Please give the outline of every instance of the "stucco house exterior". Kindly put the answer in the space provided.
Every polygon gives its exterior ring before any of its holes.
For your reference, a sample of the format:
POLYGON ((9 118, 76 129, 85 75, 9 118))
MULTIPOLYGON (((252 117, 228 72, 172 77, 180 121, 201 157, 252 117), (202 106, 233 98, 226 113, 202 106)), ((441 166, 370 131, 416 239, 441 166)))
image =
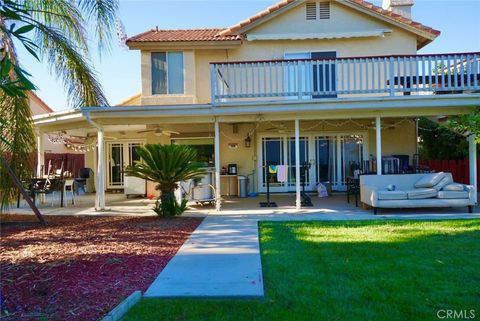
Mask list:
MULTIPOLYGON (((306 190, 315 190, 318 182, 329 181, 333 190, 344 191, 346 178, 358 167, 381 175, 386 169, 376 165, 394 155, 399 155, 411 166, 417 153, 417 118, 466 114, 480 106, 479 53, 465 53, 418 55, 417 51, 436 39, 440 32, 413 20, 411 14, 412 0, 385 0, 382 8, 360 0, 305 1, 300 0, 283 0, 251 17, 224 29, 168 30, 155 28, 127 39, 128 48, 141 51, 142 93, 116 107, 92 107, 35 117, 35 125, 44 132, 66 131, 72 135, 84 135, 90 143, 98 143, 98 148, 86 153, 86 165, 96 170, 97 197, 96 209, 105 208, 104 192, 109 189, 125 188, 122 168, 135 160, 135 147, 145 143, 190 144, 198 147, 202 160, 211 169, 218 200, 224 195, 237 195, 235 175, 224 175, 232 164, 236 165, 235 174, 250 177, 250 189, 256 192, 265 192, 268 184, 271 192, 292 192, 299 209, 302 163, 311 165, 305 180, 306 190), (266 170, 269 165, 285 167, 286 177, 280 181, 266 170)), ((471 151, 475 150, 475 136, 469 138, 471 151)), ((476 162, 472 161, 471 176, 476 177, 476 162)), ((217 202, 217 209, 221 209, 221 200, 217 202)))

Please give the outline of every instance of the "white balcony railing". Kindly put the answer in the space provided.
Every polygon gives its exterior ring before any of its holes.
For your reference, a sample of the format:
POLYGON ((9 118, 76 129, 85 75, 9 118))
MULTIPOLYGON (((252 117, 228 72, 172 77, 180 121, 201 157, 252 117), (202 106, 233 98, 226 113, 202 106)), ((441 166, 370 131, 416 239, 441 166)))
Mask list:
POLYGON ((211 63, 211 91, 213 104, 242 100, 282 100, 292 99, 297 100, 361 96, 388 96, 417 94, 419 95, 452 93, 456 94, 480 90, 480 53, 457 53, 451 54, 399 56, 359 57, 346 58, 255 61, 221 62, 211 63))

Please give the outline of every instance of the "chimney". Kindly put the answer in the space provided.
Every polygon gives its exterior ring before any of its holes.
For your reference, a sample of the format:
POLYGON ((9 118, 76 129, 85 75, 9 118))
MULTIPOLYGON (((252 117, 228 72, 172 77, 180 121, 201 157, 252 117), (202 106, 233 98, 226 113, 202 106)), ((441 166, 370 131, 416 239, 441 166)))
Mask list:
POLYGON ((391 11, 394 13, 401 15, 406 18, 411 19, 411 9, 413 5, 413 0, 383 0, 382 7, 383 9, 391 11))

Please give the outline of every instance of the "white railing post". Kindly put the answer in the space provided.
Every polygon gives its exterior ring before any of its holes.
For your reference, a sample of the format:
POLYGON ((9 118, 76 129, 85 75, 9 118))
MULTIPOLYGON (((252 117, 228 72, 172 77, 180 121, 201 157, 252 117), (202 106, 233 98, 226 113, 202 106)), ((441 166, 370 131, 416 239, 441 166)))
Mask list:
MULTIPOLYGON (((36 132, 37 148, 37 163, 36 176, 40 178, 42 178, 44 174, 44 152, 43 133, 39 130, 37 128, 36 132)), ((51 173, 46 173, 49 174, 51 173)))
POLYGON ((215 118, 214 127, 215 136, 214 139, 214 148, 215 170, 215 201, 216 211, 220 211, 221 209, 221 190, 220 192, 221 187, 220 170, 221 166, 220 161, 220 136, 219 121, 215 118))
POLYGON ((297 70, 297 82, 296 80, 297 87, 297 91, 298 99, 301 100, 302 98, 302 72, 300 64, 301 66, 301 61, 296 61, 295 65, 297 70))
POLYGON ((476 136, 475 134, 471 134, 468 138, 469 146, 469 175, 470 185, 474 186, 475 203, 477 203, 477 192, 478 194, 477 187, 478 189, 477 182, 477 163, 476 142, 476 136))
POLYGON ((216 84, 217 82, 215 72, 215 64, 210 64, 210 71, 211 89, 211 105, 214 106, 216 105, 216 94, 217 96, 216 84))
POLYGON ((301 207, 301 195, 300 174, 301 176, 300 169, 300 130, 299 119, 295 119, 295 173, 296 177, 295 181, 296 191, 296 209, 300 209, 301 207))
POLYGON ((382 175, 382 151, 381 124, 381 120, 380 116, 376 116, 376 148, 377 168, 377 175, 382 175))
POLYGON ((97 166, 96 187, 96 191, 95 208, 97 211, 101 211, 105 210, 105 174, 106 170, 105 161, 105 150, 104 129, 99 127, 97 130, 97 147, 98 151, 97 154, 98 155, 97 160, 97 166))
POLYGON ((389 59, 389 76, 390 92, 390 96, 394 96, 395 94, 395 85, 394 66, 394 59, 395 58, 391 57, 389 59))

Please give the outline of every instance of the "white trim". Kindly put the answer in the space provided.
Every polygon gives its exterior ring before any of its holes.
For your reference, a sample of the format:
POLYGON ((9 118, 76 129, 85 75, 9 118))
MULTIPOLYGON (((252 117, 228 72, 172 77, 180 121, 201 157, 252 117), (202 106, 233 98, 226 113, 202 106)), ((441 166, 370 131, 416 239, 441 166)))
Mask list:
POLYGON ((377 30, 358 31, 342 32, 320 33, 310 33, 288 34, 247 34, 247 41, 277 40, 297 40, 320 39, 330 39, 353 38, 376 37, 383 37, 387 34, 393 33, 391 29, 375 29, 377 30))

